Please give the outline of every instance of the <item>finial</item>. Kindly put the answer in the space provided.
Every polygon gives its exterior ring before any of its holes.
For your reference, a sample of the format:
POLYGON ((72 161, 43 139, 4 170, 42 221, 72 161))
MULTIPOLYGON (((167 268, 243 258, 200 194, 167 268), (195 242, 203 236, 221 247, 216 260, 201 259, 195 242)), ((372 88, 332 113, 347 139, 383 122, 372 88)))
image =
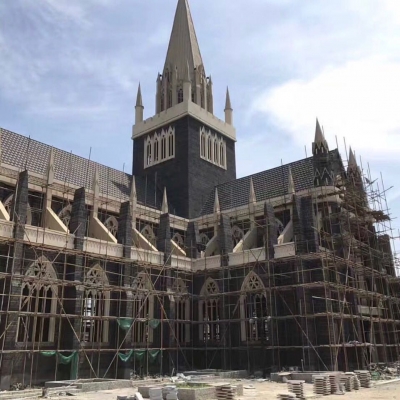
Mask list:
POLYGON ((294 194, 295 192, 295 186, 293 177, 291 168, 289 165, 288 176, 288 194, 294 194))
POLYGON ((356 159, 354 152, 350 146, 349 150, 349 154, 348 169, 351 170, 357 169, 358 167, 356 159))
POLYGON ((166 187, 164 187, 163 200, 161 210, 163 215, 164 214, 168 214, 169 210, 168 209, 168 205, 167 194, 166 187))
POLYGON ((96 165, 93 178, 93 182, 92 189, 94 193, 95 198, 98 198, 100 190, 99 185, 99 178, 98 169, 96 165))
POLYGON ((214 213, 216 214, 220 213, 220 206, 219 199, 218 190, 216 187, 215 191, 215 195, 214 208, 214 213))
POLYGON ((256 203, 256 196, 253 181, 252 177, 250 177, 250 182, 249 199, 249 204, 252 204, 256 203))
POLYGON ((54 179, 54 149, 52 146, 50 150, 49 157, 47 171, 47 184, 50 185, 53 183, 54 179))
POLYGON ((225 111, 229 110, 233 110, 232 107, 230 97, 229 89, 227 86, 226 94, 226 98, 225 111))
POLYGON ((139 83, 138 87, 136 103, 136 107, 143 107, 143 104, 141 90, 141 84, 139 83))
POLYGON ((135 180, 135 176, 133 174, 132 176, 131 187, 130 196, 130 200, 132 203, 136 203, 137 199, 136 184, 135 180))

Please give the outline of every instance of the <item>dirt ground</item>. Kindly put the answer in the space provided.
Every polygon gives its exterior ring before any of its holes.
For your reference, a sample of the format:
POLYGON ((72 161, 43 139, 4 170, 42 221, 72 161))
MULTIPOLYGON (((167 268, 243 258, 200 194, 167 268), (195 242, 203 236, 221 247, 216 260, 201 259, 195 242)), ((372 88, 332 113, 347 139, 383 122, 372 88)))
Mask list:
MULTIPOLYGON (((400 400, 400 380, 384 382, 379 382, 369 389, 363 389, 345 394, 344 400, 382 400, 400 400)), ((249 399, 253 398, 258 400, 269 399, 277 399, 278 393, 287 393, 287 385, 282 383, 266 382, 259 382, 252 380, 239 380, 244 386, 244 395, 237 399, 240 400, 249 399)), ((72 397, 56 397, 60 399, 64 398, 80 400, 116 400, 118 396, 131 396, 137 391, 134 386, 132 389, 120 389, 78 394, 72 397)), ((311 384, 305 384, 305 390, 306 398, 322 398, 326 400, 338 399, 340 397, 336 395, 326 396, 314 396, 311 384)), ((236 380, 225 380, 222 382, 234 384, 240 382, 236 380)), ((212 384, 218 385, 217 381, 212 384)))

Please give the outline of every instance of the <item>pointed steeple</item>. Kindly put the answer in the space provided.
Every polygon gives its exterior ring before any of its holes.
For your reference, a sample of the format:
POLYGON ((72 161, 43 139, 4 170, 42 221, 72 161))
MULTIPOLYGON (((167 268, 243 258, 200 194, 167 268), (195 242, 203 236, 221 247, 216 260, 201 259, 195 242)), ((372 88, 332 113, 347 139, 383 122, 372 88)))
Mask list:
POLYGON ((93 215, 97 216, 98 211, 99 207, 99 196, 100 192, 99 183, 99 178, 98 169, 99 168, 95 167, 92 186, 93 194, 93 209, 92 211, 93 215))
POLYGON ((315 137, 312 146, 313 154, 315 154, 319 152, 319 150, 322 150, 322 152, 327 152, 329 151, 329 147, 327 142, 322 131, 322 130, 317 117, 316 122, 315 137))
POLYGON ((233 111, 230 98, 229 88, 227 87, 226 95, 225 112, 225 122, 230 125, 233 125, 233 111))
POLYGON ((231 102, 230 98, 229 87, 227 87, 226 94, 226 100, 225 107, 225 111, 228 110, 232 110, 231 102))
POLYGON ((143 114, 144 108, 143 104, 141 91, 141 87, 140 82, 138 88, 136 103, 135 108, 135 124, 139 123, 143 121, 143 114))
POLYGON ((133 174, 131 184, 130 199, 131 203, 135 203, 136 205, 137 199, 136 184, 135 180, 135 176, 133 174))
POLYGON ((136 107, 143 107, 142 97, 141 90, 141 85, 139 82, 138 89, 136 103, 136 107))
POLYGON ((256 196, 254 188, 253 180, 251 176, 250 181, 249 199, 249 204, 253 204, 256 203, 256 196))
POLYGON ((288 194, 290 194, 290 195, 295 193, 295 186, 292 173, 291 167, 289 165, 288 178, 288 194))
POLYGON ((47 172, 47 184, 50 185, 54 182, 54 150, 52 147, 50 150, 48 163, 47 172))
POLYGON ((168 214, 169 210, 168 211, 168 207, 167 192, 165 187, 164 186, 163 200, 161 210, 163 215, 164 214, 168 214))
POLYGON ((167 53, 164 70, 168 68, 171 70, 172 66, 177 66, 178 77, 182 79, 185 75, 187 61, 189 64, 189 70, 194 74, 194 69, 204 65, 203 63, 189 6, 187 0, 178 0, 176 12, 167 53))
POLYGON ((358 168, 358 166, 354 152, 350 146, 349 153, 348 170, 357 170, 358 168))
POLYGON ((218 190, 216 187, 215 191, 215 195, 214 208, 214 213, 216 214, 220 213, 220 204, 219 199, 218 190))

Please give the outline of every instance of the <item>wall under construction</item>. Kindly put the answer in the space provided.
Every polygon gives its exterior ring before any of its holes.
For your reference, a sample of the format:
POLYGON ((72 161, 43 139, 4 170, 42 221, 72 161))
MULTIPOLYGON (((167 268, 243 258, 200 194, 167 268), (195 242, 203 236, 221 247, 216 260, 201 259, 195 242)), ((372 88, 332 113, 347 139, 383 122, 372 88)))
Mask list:
MULTIPOLYGON (((377 184, 359 168, 339 166, 331 180, 321 179, 311 187, 296 189, 296 176, 288 166, 281 166, 290 172, 282 175, 283 194, 259 201, 252 178, 248 180, 249 201, 246 207, 222 208, 215 191, 214 212, 190 221, 169 214, 166 195, 160 211, 137 202, 134 179, 129 199, 117 199, 101 194, 95 177, 92 187, 81 188, 55 180, 51 173, 51 154, 48 168, 42 177, 2 165, 0 218, 1 386, 4 390, 16 383, 30 385, 48 380, 95 377, 120 378, 135 375, 162 374, 207 368, 261 370, 266 373, 291 366, 312 370, 359 370, 372 362, 398 361, 400 324, 399 293, 400 283, 391 246, 393 236, 383 180, 377 184)), ((313 162, 310 174, 320 167, 313 162)))

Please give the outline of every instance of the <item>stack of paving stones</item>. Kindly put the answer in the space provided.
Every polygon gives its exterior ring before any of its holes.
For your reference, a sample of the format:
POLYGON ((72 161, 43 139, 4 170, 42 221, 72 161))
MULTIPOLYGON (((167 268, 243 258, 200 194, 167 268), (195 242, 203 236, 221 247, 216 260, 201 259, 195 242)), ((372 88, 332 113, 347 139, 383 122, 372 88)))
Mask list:
POLYGON ((162 389, 162 395, 165 400, 178 400, 178 390, 176 386, 167 386, 162 389))
POLYGON ((150 400, 163 400, 162 392, 162 388, 150 388, 149 390, 149 394, 150 400))
POLYGON ((218 400, 235 400, 236 396, 236 387, 234 387, 230 385, 224 385, 220 386, 216 386, 216 396, 218 400))
POLYGON ((355 373, 360 382, 361 387, 366 388, 370 388, 372 384, 371 383, 371 375, 369 371, 367 370, 356 370, 355 373))
POLYGON ((313 376, 314 388, 313 386, 314 392, 315 394, 320 395, 330 395, 331 393, 331 388, 330 377, 331 376, 323 374, 325 375, 317 375, 313 376))
POLYGON ((296 398, 303 399, 305 399, 304 392, 304 385, 305 381, 297 380, 289 380, 288 383, 288 388, 289 392, 294 393, 296 396, 296 398))
POLYGON ((327 375, 329 375, 329 379, 330 385, 331 394, 334 394, 339 393, 340 389, 339 380, 339 374, 337 373, 331 373, 327 375))
POLYGON ((343 384, 344 384, 345 391, 350 392, 354 390, 355 380, 355 374, 350 372, 346 372, 346 373, 341 375, 340 379, 340 383, 343 384))

